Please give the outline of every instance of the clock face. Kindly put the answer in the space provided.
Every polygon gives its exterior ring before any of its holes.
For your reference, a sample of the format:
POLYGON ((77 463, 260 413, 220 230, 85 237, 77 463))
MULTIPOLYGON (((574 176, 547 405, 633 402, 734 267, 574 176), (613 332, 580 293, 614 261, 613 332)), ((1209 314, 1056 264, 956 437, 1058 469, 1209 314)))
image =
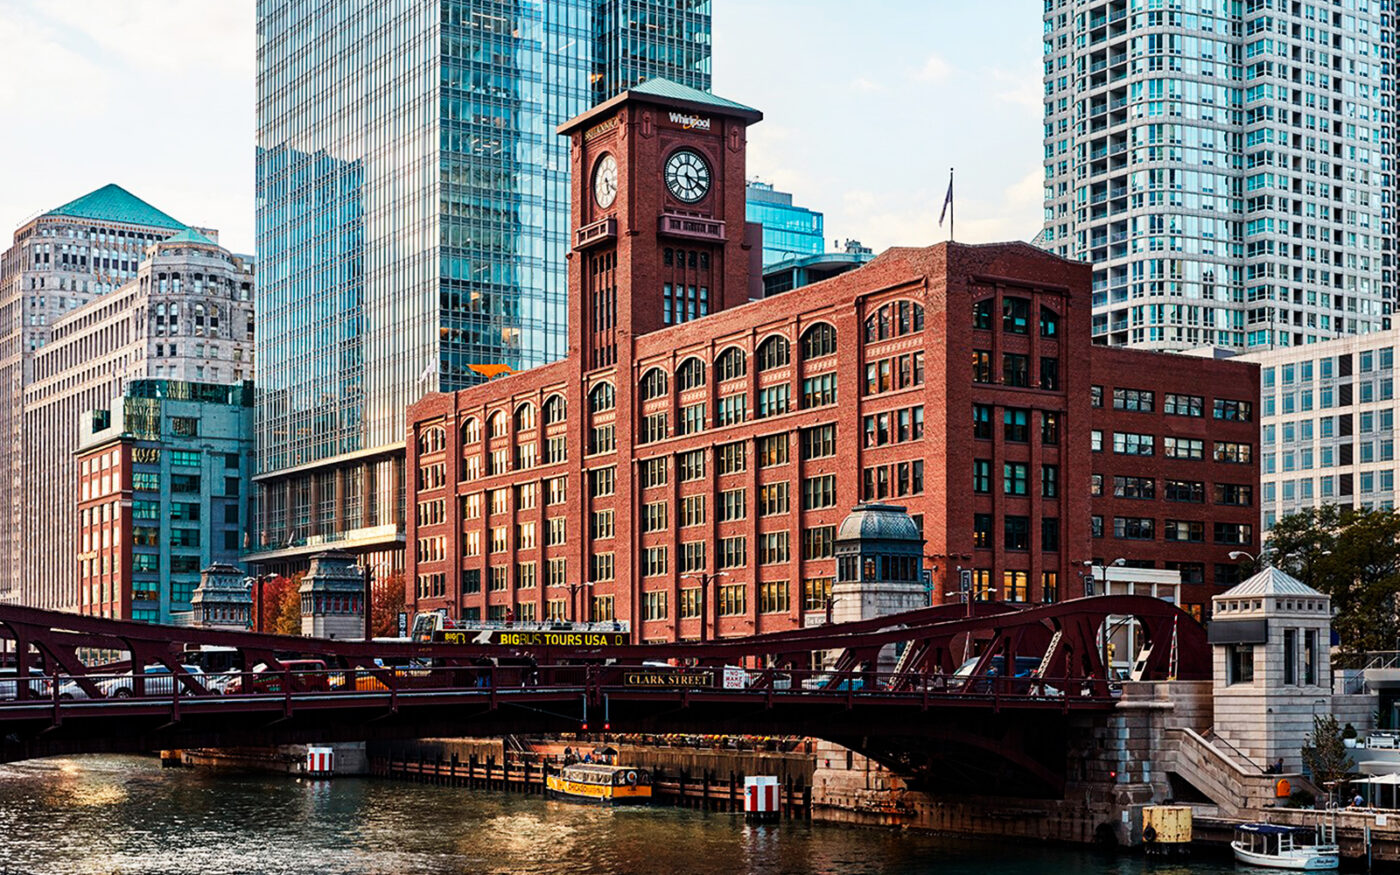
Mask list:
POLYGON ((608 208, 614 201, 618 191, 618 165, 613 155, 607 154, 600 159, 595 168, 593 183, 595 199, 599 207, 608 208))
POLYGON ((703 157, 690 149, 681 149, 672 154, 666 163, 664 173, 667 187, 676 198, 687 203, 694 203, 703 199, 708 192, 711 181, 710 169, 703 157))

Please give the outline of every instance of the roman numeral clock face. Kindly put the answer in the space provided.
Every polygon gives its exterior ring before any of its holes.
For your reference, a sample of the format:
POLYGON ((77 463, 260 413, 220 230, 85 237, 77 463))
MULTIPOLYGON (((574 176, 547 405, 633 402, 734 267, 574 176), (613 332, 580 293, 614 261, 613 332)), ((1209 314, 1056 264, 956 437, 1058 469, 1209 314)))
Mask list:
POLYGON ((607 153, 597 164, 594 175, 594 194, 598 206, 605 209, 613 204, 618 191, 618 165, 613 155, 607 153))
POLYGON ((664 175, 667 186, 672 195, 686 203, 695 203, 706 197, 711 183, 711 173, 708 164, 698 153, 688 149, 681 149, 672 154, 665 164, 664 175))

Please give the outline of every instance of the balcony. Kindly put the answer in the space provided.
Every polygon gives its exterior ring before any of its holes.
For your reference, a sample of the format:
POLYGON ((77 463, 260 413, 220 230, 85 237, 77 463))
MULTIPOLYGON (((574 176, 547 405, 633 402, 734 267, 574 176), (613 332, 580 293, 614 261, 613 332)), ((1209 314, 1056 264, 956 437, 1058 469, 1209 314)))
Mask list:
POLYGON ((617 223, 615 217, 607 217, 576 229, 573 250, 580 251, 604 242, 615 240, 617 236, 617 223))
POLYGON ((663 236, 677 237, 722 242, 726 240, 725 231, 725 223, 721 220, 665 212, 659 219, 658 233, 663 236))

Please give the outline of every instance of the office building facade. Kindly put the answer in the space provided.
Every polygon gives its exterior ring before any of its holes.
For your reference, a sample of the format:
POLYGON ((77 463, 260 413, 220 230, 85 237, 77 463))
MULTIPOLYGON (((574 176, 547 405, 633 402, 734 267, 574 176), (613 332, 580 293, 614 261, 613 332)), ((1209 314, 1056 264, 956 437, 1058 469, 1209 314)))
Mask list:
POLYGON ((1245 356, 1261 367, 1261 524, 1266 531, 1286 515, 1330 503, 1350 508, 1392 510, 1396 503, 1396 443, 1395 350, 1400 341, 1400 332, 1389 330, 1361 337, 1343 338, 1303 348, 1274 350, 1245 356))
POLYGON ((1225 3, 1218 0, 1185 0, 1158 8, 1126 0, 1048 0, 1044 13, 1044 223, 1036 242, 1055 254, 1093 263, 1094 341, 1158 350, 1211 346, 1242 350, 1295 346, 1387 328, 1395 297, 1394 16, 1389 1, 1349 0, 1345 3, 1225 3))
POLYGON ((252 383, 216 384, 165 379, 140 379, 128 383, 122 396, 103 408, 84 413, 76 445, 79 488, 77 498, 79 608, 83 614, 168 624, 192 609, 192 596, 203 570, 213 565, 237 567, 249 516, 252 463, 252 383))
POLYGON ((20 601, 26 538, 21 504, 28 472, 23 465, 24 391, 33 378, 33 356, 49 342, 53 325, 65 315, 104 294, 112 292, 134 277, 146 246, 183 230, 187 226, 113 183, 32 218, 15 231, 11 247, 0 257, 0 509, 0 601, 20 601))
MULTIPOLYGON (((1156 447, 1177 425, 1135 407, 1094 403, 1149 370, 1152 391, 1190 395, 1199 411, 1212 409, 1217 397, 1256 404, 1257 368, 1246 363, 1097 348, 1089 343, 1089 268, 1019 243, 890 250, 866 265, 792 294, 751 300, 751 255, 761 239, 744 227, 744 143, 755 110, 652 80, 570 122, 575 164, 570 356, 563 361, 452 393, 432 394, 410 408, 408 602, 470 620, 619 619, 645 640, 694 639, 706 625, 720 636, 748 635, 821 621, 834 575, 834 537, 841 519, 860 501, 906 506, 926 540, 935 602, 967 572, 977 598, 1048 602, 1084 593, 1086 564, 1127 558, 1146 568, 1184 561, 1210 566, 1255 543, 1247 524, 1229 545, 1194 535, 1162 543, 1168 520, 1192 520, 1212 532, 1218 515, 1251 523, 1257 510, 1209 501, 1214 445, 1157 464, 1156 447), (1092 527, 1092 519, 1129 515, 1090 493, 1093 476, 1120 472, 1200 481, 1181 507, 1165 488, 1144 494, 1133 509, 1134 525, 1092 527), (1098 433, 1126 449, 1109 461, 1091 451, 1098 433), (705 120, 704 128, 669 123, 672 113, 705 120)), ((1230 481, 1256 487, 1251 423, 1202 418, 1183 428, 1246 446, 1220 449, 1246 460, 1228 469, 1230 481)), ((1208 604, 1211 584, 1183 587, 1183 601, 1208 604)))
POLYGON ((747 215, 748 221, 763 225, 763 265, 765 269, 780 262, 820 255, 825 252, 824 217, 822 213, 793 204, 793 194, 776 190, 771 184, 751 179, 746 185, 747 215))
POLYGON ((403 410, 426 391, 471 386, 498 368, 524 369, 558 359, 565 353, 568 147, 553 127, 585 109, 609 85, 660 73, 709 86, 709 3, 576 0, 524 5, 474 0, 417 0, 402 4, 297 4, 283 0, 259 0, 257 222, 259 273, 258 393, 255 420, 259 500, 253 560, 276 571, 304 567, 311 553, 333 546, 371 554, 376 565, 399 564, 404 534, 403 410))
POLYGON ((79 527, 80 468, 75 454, 84 415, 122 397, 133 380, 154 378, 196 383, 240 383, 253 378, 253 277, 242 261, 192 227, 143 248, 134 273, 123 285, 66 314, 50 327, 48 338, 32 359, 32 377, 24 392, 21 464, 26 472, 19 504, 23 538, 20 602, 30 606, 81 611, 79 527))

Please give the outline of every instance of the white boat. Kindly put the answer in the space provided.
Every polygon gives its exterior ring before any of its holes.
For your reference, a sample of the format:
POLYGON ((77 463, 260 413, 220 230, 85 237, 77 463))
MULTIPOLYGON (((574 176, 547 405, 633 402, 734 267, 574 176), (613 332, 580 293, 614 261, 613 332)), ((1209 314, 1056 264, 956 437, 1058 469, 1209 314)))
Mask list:
POLYGON ((1335 830, 1320 824, 1315 831, 1308 828, 1259 823, 1247 823, 1237 826, 1231 845, 1236 861, 1254 866, 1283 869, 1316 871, 1338 869, 1340 865, 1339 847, 1335 842, 1335 830), (1315 842, 1311 844, 1298 843, 1298 838, 1313 834, 1315 842))

